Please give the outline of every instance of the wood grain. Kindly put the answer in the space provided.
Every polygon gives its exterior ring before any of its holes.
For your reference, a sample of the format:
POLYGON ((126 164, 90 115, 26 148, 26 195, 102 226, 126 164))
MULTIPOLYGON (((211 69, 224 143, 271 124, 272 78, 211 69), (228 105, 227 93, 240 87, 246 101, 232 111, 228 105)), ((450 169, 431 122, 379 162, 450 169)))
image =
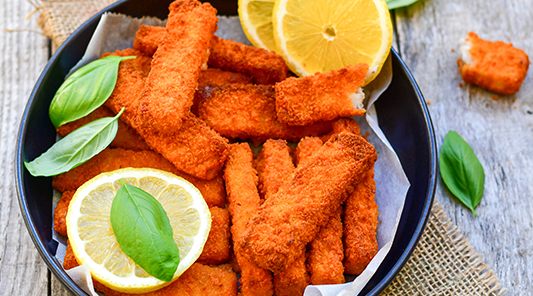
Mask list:
POLYGON ((0 167, 2 168, 0 176, 0 295, 48 295, 48 271, 30 238, 21 216, 15 188, 14 167, 15 146, 20 117, 34 84, 48 59, 48 51, 47 40, 35 31, 35 18, 29 21, 24 17, 35 8, 26 1, 0 0, 0 107, 0 167), (10 32, 5 30, 15 30, 10 32))
POLYGON ((495 272, 510 295, 533 295, 533 200, 531 196, 533 189, 533 170, 530 164, 533 157, 533 76, 530 70, 519 92, 514 95, 503 97, 468 84, 458 87, 462 80, 456 62, 459 57, 459 41, 470 31, 476 32, 481 38, 511 42, 528 53, 531 61, 533 53, 533 41, 531 33, 533 26, 533 0, 494 1, 474 0, 465 1, 423 0, 413 6, 395 11, 395 20, 398 34, 397 39, 402 57, 415 76, 425 98, 430 103, 429 108, 436 132, 439 148, 448 130, 456 130, 472 146, 485 169, 485 190, 483 198, 476 210, 478 217, 474 217, 468 210, 453 199, 440 179, 438 184, 436 197, 452 220, 495 272))

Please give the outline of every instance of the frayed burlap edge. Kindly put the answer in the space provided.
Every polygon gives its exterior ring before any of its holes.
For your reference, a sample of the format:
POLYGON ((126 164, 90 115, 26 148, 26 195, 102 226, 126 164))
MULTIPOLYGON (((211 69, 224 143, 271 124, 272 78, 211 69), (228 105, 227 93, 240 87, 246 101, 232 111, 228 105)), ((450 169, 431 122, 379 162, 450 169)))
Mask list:
MULTIPOLYGON (((443 211, 441 205, 435 201, 424 233, 411 257, 402 270, 385 291, 381 295, 501 295, 507 290, 501 286, 498 278, 487 264, 483 264, 482 260, 477 253, 443 211)), ((40 13, 38 20, 38 25, 41 29, 43 34, 52 40, 52 48, 53 52, 82 24, 93 15, 105 7, 115 2, 114 0, 27 0, 33 4, 40 13)))
POLYGON ((482 260, 472 246, 460 233, 458 228, 444 212, 440 204, 435 201, 425 230, 414 252, 402 270, 382 295, 501 295, 507 290, 501 286, 498 278, 488 264, 484 264, 482 260))
POLYGON ((52 52, 55 52, 64 41, 81 25, 92 16, 107 6, 117 1, 114 0, 33 0, 27 0, 35 6, 37 10, 41 10, 38 19, 37 26, 41 29, 43 34, 52 40, 52 52))

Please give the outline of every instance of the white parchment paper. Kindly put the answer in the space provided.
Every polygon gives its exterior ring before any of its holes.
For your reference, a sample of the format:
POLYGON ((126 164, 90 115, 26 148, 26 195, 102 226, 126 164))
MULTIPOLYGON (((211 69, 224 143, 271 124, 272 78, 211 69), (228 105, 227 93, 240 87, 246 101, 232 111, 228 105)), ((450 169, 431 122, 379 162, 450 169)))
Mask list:
MULTIPOLYGON (((390 249, 397 229, 403 208, 406 195, 410 185, 399 160, 392 147, 378 126, 377 114, 373 104, 386 89, 392 80, 392 69, 390 56, 380 74, 375 80, 364 88, 367 112, 365 116, 354 118, 360 124, 362 133, 369 132, 368 141, 375 146, 378 155, 378 159, 375 165, 376 199, 379 209, 377 236, 379 251, 362 274, 357 277, 347 276, 348 283, 340 285, 327 285, 307 286, 304 296, 357 295, 374 274, 390 249)), ((152 18, 137 19, 122 15, 108 13, 103 15, 82 59, 70 72, 100 57, 103 53, 132 47, 135 34, 141 24, 156 25, 164 25, 165 21, 152 18)), ((226 17, 220 16, 216 35, 223 38, 250 44, 243 32, 238 17, 226 17)), ((67 271, 70 277, 92 296, 98 295, 93 288, 88 268, 82 267, 73 269, 67 271)), ((59 244, 56 256, 62 263, 66 246, 65 239, 53 231, 59 244)))

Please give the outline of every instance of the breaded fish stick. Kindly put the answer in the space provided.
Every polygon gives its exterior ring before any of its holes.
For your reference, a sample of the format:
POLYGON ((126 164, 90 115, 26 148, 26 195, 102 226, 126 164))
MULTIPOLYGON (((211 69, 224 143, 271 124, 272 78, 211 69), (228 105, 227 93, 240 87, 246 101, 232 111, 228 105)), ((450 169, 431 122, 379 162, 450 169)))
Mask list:
POLYGON ((55 189, 62 192, 69 191, 74 191, 85 182, 101 173, 127 167, 135 167, 140 168, 144 167, 158 169, 170 172, 187 180, 200 190, 206 202, 210 206, 215 206, 224 207, 226 202, 226 194, 222 178, 220 175, 210 180, 205 180, 194 177, 177 170, 171 163, 160 155, 150 150, 142 151, 136 151, 120 149, 109 149, 104 150, 94 157, 85 163, 65 173, 55 176, 53 180, 52 185, 55 189))
POLYGON ((217 207, 210 207, 212 222, 208 238, 204 246, 204 248, 197 262, 208 265, 217 265, 228 262, 230 258, 230 216, 228 210, 217 207))
POLYGON ((258 184, 259 192, 263 199, 267 199, 278 191, 282 183, 292 178, 292 174, 295 169, 292 158, 290 155, 290 149, 287 145, 286 141, 280 140, 268 139, 263 145, 262 149, 254 161, 254 165, 258 173, 259 186, 258 184))
POLYGON ((139 103, 139 97, 145 87, 146 67, 141 53, 132 49, 122 50, 110 54, 121 56, 137 53, 138 58, 121 62, 119 68, 117 82, 113 93, 105 103, 113 112, 117 113, 125 106, 125 110, 121 117, 125 122, 137 130, 151 148, 161 154, 180 170, 196 177, 209 180, 217 176, 220 172, 227 156, 227 141, 214 131, 204 122, 189 113, 184 119, 181 129, 169 132, 147 129, 140 125, 138 116, 140 108, 139 103))
POLYGON ((359 124, 354 120, 350 118, 341 118, 337 120, 335 120, 332 124, 332 130, 327 134, 323 136, 320 137, 323 142, 327 142, 332 135, 334 134, 338 134, 344 131, 345 132, 354 133, 352 134, 360 135, 361 133, 359 124))
MULTIPOLYGON (((233 296, 237 295, 237 279, 235 273, 225 266, 212 267, 198 263, 195 263, 184 272, 179 278, 168 286, 152 292, 139 294, 131 294, 118 292, 107 287, 94 280, 93 283, 96 290, 102 292, 107 296, 125 296, 130 295, 159 296, 177 296, 204 295, 208 296, 212 295, 233 296)), ((68 244, 63 265, 66 270, 73 268, 79 265, 74 256, 70 244, 68 244)))
POLYGON ((345 203, 344 216, 344 237, 345 253, 344 264, 346 273, 360 275, 366 267, 378 252, 378 246, 376 237, 378 221, 378 207, 375 201, 375 193, 376 191, 374 177, 374 170, 370 170, 356 188, 352 195, 348 197, 345 203))
POLYGON ((318 73, 314 75, 300 78, 291 77, 277 84, 275 88, 276 94, 276 110, 279 121, 285 124, 298 126, 310 124, 319 121, 333 120, 342 117, 349 117, 364 114, 365 110, 363 106, 364 94, 361 88, 365 80, 366 74, 369 68, 367 64, 359 64, 354 66, 350 65, 340 69, 324 73, 318 73))
POLYGON ((211 53, 207 64, 211 67, 243 73, 252 76, 256 84, 263 84, 272 85, 283 80, 287 77, 288 69, 283 58, 275 52, 264 49, 246 45, 235 41, 223 39, 215 36, 212 41, 211 53))
POLYGON ((141 25, 136 33, 133 45, 133 48, 140 51, 144 54, 148 56, 153 56, 160 44, 162 44, 166 35, 166 27, 156 26, 141 25))
POLYGON ((66 220, 66 216, 68 211, 68 207, 73 196, 76 191, 64 191, 59 201, 54 210, 54 230, 60 234, 64 236, 69 236, 67 235, 66 220))
MULTIPOLYGON (((233 84, 248 84, 252 83, 252 77, 242 73, 233 72, 215 68, 208 68, 202 72, 198 82, 198 89, 200 89, 204 86, 210 84, 220 85, 233 84)), ((198 116, 198 111, 199 97, 196 92, 192 110, 193 113, 198 116)))
MULTIPOLYGON (((259 181, 259 187, 263 197, 267 199, 278 191, 282 184, 291 179, 295 168, 290 153, 290 149, 284 140, 277 140, 269 139, 264 144, 262 149, 256 159, 259 181)), ((273 279, 275 295, 280 296, 302 296, 306 287, 309 283, 309 278, 305 264, 306 260, 305 251, 302 249, 302 255, 289 265, 286 270, 280 272, 275 274, 273 279)))
POLYGON ((329 220, 325 226, 323 226, 313 240, 308 244, 307 265, 309 271, 311 284, 315 285, 334 284, 340 284, 345 282, 343 261, 344 255, 343 243, 342 239, 343 233, 343 225, 341 219, 342 207, 340 207, 329 220))
POLYGON ((373 165, 377 157, 375 149, 363 137, 347 133, 342 133, 334 136, 319 149, 305 165, 300 166, 295 170, 294 177, 290 182, 284 183, 277 193, 265 201, 261 206, 257 214, 252 217, 248 223, 243 236, 234 239, 246 257, 258 265, 275 273, 285 270, 289 264, 301 255, 301 249, 315 237, 318 232, 338 209, 349 194, 353 191, 353 187, 373 165))
MULTIPOLYGON (((345 282, 343 260, 344 255, 342 238, 343 232, 343 227, 341 217, 342 207, 340 207, 330 218, 328 223, 323 227, 320 230, 313 240, 307 246, 307 268, 309 271, 311 284, 315 285, 330 284, 340 284, 345 282)), ((322 141, 316 137, 307 137, 300 141, 295 153, 298 157, 298 165, 304 165, 311 160, 314 153, 319 150, 322 145, 322 141)))
POLYGON ((281 123, 276 116, 274 88, 272 86, 247 84, 249 85, 206 85, 198 90, 196 95, 198 102, 198 116, 203 119, 217 132, 226 137, 242 139, 251 139, 262 142, 270 138, 296 141, 305 136, 325 134, 331 130, 331 122, 320 122, 306 126, 288 126, 281 123))
POLYGON ((526 76, 529 65, 529 60, 528 56, 523 50, 516 48, 511 44, 507 44, 501 41, 497 41, 493 42, 479 38, 474 32, 469 32, 462 43, 461 48, 462 57, 458 60, 459 70, 464 81, 470 83, 478 85, 481 87, 503 95, 509 95, 517 92, 526 76))
MULTIPOLYGON (((282 57, 274 52, 264 49, 257 48, 233 41, 224 39, 214 36, 212 41, 208 63, 210 67, 243 73, 253 77, 256 84, 267 84, 271 85, 284 80, 287 77, 288 69, 282 57)), ((142 25, 136 35, 133 47, 147 55, 152 56, 165 37, 166 31, 161 27, 142 25)))
MULTIPOLYGON (((252 151, 247 143, 240 144, 231 144, 230 150, 224 174, 224 178, 228 195, 229 204, 228 208, 232 217, 231 233, 234 242, 241 238, 245 229, 248 220, 256 213, 260 203, 260 198, 257 189, 257 174, 252 165, 253 159, 252 151)), ((243 256, 242 251, 235 243, 234 251, 239 266, 241 270, 241 291, 244 296, 251 295, 262 295, 269 296, 273 295, 272 276, 270 271, 261 268, 243 256)))
MULTIPOLYGON (((119 118, 118 123, 118 130, 113 142, 108 146, 116 148, 121 148, 131 150, 149 150, 150 148, 136 130, 131 127, 119 118)), ((80 119, 63 125, 58 128, 57 131, 61 136, 65 136, 71 132, 84 125, 97 119, 105 117, 114 117, 115 115, 110 109, 105 106, 101 106, 86 116, 80 119)))
POLYGON ((202 66, 208 60, 210 42, 217 27, 217 21, 216 10, 208 3, 201 3, 195 0, 176 0, 170 4, 168 20, 166 26, 166 35, 154 54, 151 66, 151 70, 147 78, 145 91, 140 100, 139 124, 145 129, 157 130, 168 133, 173 132, 180 129, 193 104, 194 94, 200 75, 202 66))
POLYGON ((200 87, 209 83, 218 85, 231 84, 252 84, 252 77, 248 75, 241 73, 229 71, 224 70, 215 68, 208 68, 202 72, 198 82, 199 86, 200 87))

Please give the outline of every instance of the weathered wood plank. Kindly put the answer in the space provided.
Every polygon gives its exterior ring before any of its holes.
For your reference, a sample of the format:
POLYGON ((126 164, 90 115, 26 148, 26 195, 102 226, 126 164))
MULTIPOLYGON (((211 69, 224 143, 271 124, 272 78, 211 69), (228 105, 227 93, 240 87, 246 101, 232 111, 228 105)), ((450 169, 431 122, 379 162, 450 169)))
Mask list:
POLYGON ((0 165, 2 169, 0 176, 0 295, 48 295, 48 271, 30 238, 21 216, 17 199, 13 172, 16 137, 21 114, 34 84, 46 63, 48 59, 48 48, 46 39, 36 32, 35 28, 36 20, 26 21, 25 16, 35 9, 29 2, 23 1, 0 0, 0 18, 1 22, 0 41, 0 165), (4 29, 16 30, 10 33, 4 29))
POLYGON ((436 197, 453 221, 488 264, 492 267, 504 286, 508 288, 509 295, 533 295, 533 200, 530 195, 533 190, 533 170, 530 165, 533 154, 533 78, 531 69, 518 94, 503 97, 470 85, 459 86, 462 81, 456 62, 459 57, 459 40, 470 31, 476 32, 481 38, 509 42, 533 56, 533 40, 530 35, 533 24, 533 0, 486 1, 482 0, 423 0, 409 8, 397 10, 395 14, 400 49, 404 60, 414 74, 426 100, 430 102, 429 108, 436 131, 439 147, 448 130, 455 130, 469 142, 484 167, 486 176, 483 200, 476 210, 478 217, 474 217, 468 210, 452 199, 441 180, 438 185, 436 197))

